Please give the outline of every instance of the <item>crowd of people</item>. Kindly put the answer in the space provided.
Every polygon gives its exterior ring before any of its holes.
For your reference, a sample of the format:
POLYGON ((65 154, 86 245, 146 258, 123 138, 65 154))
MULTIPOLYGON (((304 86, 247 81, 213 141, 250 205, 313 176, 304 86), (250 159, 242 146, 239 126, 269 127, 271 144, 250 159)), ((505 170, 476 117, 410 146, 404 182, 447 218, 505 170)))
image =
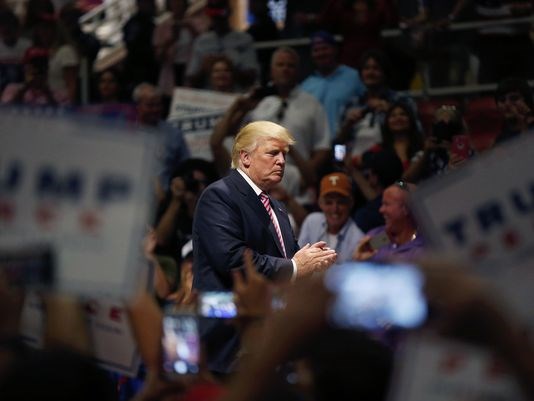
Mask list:
POLYGON ((306 399, 313 400, 385 400, 389 390, 397 348, 405 334, 384 327, 379 334, 333 327, 326 319, 333 296, 323 281, 324 273, 339 264, 355 262, 416 262, 425 278, 425 296, 431 308, 437 309, 422 329, 439 335, 472 340, 499 354, 517 379, 527 399, 534 397, 534 350, 523 326, 493 299, 488 284, 447 262, 424 259, 428 246, 411 209, 410 198, 420 184, 464 167, 473 159, 531 131, 534 121, 534 98, 529 84, 532 43, 520 24, 479 29, 479 82, 498 82, 488 115, 502 123, 481 148, 463 111, 468 100, 454 99, 438 104, 429 119, 419 111, 418 102, 403 92, 411 64, 424 57, 429 61, 431 81, 438 85, 465 84, 469 53, 466 44, 446 30, 449 24, 470 12, 502 18, 532 14, 532 1, 355 1, 287 2, 286 27, 281 31, 270 18, 264 1, 250 1, 254 18, 247 33, 230 26, 231 7, 226 0, 208 0, 200 12, 209 25, 196 24, 187 0, 167 0, 165 13, 156 25, 156 1, 137 0, 137 10, 122 29, 128 56, 120 63, 92 76, 91 104, 80 104, 80 60, 93 64, 101 45, 95 37, 79 29, 80 10, 70 2, 59 10, 51 0, 29 0, 24 20, 0 2, 0 101, 6 105, 60 108, 160 134, 159 170, 152 189, 156 207, 144 248, 151 270, 153 288, 127 304, 144 366, 134 380, 107 374, 93 364, 80 303, 45 293, 43 306, 48 317, 45 350, 31 350, 16 335, 22 295, 0 279, 0 399, 64 399, 161 401, 169 399, 200 400, 306 399), (221 319, 199 320, 203 352, 198 372, 169 379, 162 376, 163 315, 194 310, 198 295, 206 291, 233 292, 238 315, 231 324, 221 319), (180 130, 166 120, 174 88, 181 86, 234 94, 236 98, 215 124, 209 139, 210 160, 195 157, 180 130), (256 52, 254 41, 276 39, 293 35, 309 35, 308 54, 284 45, 269 52, 256 52), (379 31, 397 24, 404 30, 397 43, 385 44, 379 31), (61 316, 73 317, 60 325, 61 316), (273 298, 284 304, 275 308, 273 298))

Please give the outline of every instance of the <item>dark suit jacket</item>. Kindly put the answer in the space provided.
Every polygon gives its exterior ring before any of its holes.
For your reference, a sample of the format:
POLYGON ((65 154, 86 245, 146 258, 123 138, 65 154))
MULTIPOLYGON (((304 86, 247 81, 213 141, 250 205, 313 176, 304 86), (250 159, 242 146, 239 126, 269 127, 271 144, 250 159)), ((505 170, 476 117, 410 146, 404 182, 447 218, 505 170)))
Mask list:
MULTIPOLYGON (((236 170, 232 170, 229 175, 214 183, 204 190, 197 205, 193 225, 194 278, 193 285, 198 291, 232 291, 231 270, 243 266, 243 251, 249 247, 253 252, 253 260, 258 271, 272 279, 286 279, 292 276, 293 266, 290 259, 299 248, 293 232, 284 205, 271 198, 272 207, 278 219, 288 258, 284 258, 274 226, 265 208, 252 188, 236 170)), ((229 326, 215 321, 201 322, 201 334, 207 349, 208 366, 213 371, 228 372, 238 346, 237 336, 229 326)))

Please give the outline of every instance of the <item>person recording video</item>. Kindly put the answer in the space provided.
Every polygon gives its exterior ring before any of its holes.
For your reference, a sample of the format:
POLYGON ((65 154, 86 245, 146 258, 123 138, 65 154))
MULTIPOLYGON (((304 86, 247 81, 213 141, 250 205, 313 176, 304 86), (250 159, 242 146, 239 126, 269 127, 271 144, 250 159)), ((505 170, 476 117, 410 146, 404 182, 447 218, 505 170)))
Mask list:
POLYGON ((449 105, 442 105, 436 110, 431 134, 425 140, 422 155, 417 159, 413 161, 403 175, 403 180, 414 183, 443 174, 449 170, 458 167, 466 160, 473 156, 474 153, 470 138, 467 131, 467 127, 460 111, 455 106, 449 105))
MULTIPOLYGON (((287 160, 286 170, 301 183, 314 186, 317 182, 320 169, 328 162, 330 155, 330 132, 326 113, 320 103, 311 95, 298 88, 298 75, 300 59, 294 49, 287 47, 281 47, 274 51, 271 61, 271 84, 254 89, 246 95, 238 97, 225 114, 218 122, 210 139, 210 146, 220 174, 226 174, 230 165, 229 155, 223 145, 224 138, 234 135, 244 123, 263 120, 274 122, 283 126, 294 136, 296 143, 290 149, 287 160)), ((289 173, 281 183, 286 189, 291 187, 287 182, 289 173)), ((299 195, 293 192, 293 196, 299 195)))

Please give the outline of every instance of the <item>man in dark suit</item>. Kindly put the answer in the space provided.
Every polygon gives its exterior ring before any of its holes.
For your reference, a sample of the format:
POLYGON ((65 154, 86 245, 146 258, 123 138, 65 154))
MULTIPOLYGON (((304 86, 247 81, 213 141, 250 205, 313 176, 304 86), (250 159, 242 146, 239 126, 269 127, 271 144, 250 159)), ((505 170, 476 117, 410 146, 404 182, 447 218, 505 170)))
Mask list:
MULTIPOLYGON (((268 197, 269 190, 283 179, 286 156, 294 140, 290 133, 282 126, 268 121, 258 121, 246 125, 236 136, 232 151, 232 169, 229 175, 206 188, 198 202, 193 224, 194 276, 193 287, 200 291, 230 291, 232 287, 231 271, 243 265, 243 253, 246 248, 252 249, 254 262, 259 272, 274 280, 294 280, 328 268, 336 259, 335 251, 327 248, 324 242, 307 245, 300 249, 291 228, 287 213, 282 203, 268 197)), ((201 334, 207 350, 208 367, 214 372, 227 373, 231 370, 239 344, 236 334, 230 326, 213 321, 201 324, 201 334)))

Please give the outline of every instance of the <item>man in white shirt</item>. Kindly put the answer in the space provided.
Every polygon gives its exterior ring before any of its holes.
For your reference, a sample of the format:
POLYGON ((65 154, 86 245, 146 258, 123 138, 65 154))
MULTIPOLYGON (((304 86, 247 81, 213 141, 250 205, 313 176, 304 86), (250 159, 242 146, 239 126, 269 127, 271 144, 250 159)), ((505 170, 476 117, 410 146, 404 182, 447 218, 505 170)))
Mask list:
POLYGON ((227 136, 234 135, 242 124, 246 122, 263 120, 275 122, 286 128, 295 137, 295 145, 289 150, 288 164, 297 167, 304 184, 315 185, 318 174, 330 157, 330 132, 325 111, 319 102, 311 95, 297 88, 299 61, 298 54, 290 47, 280 47, 273 54, 271 64, 271 72, 272 86, 265 88, 259 88, 244 96, 239 97, 229 109, 217 125, 215 129, 218 136, 227 136), (270 90, 270 95, 265 89, 270 90))
POLYGON ((353 252, 364 234, 352 220, 350 215, 353 204, 352 183, 349 176, 341 172, 335 172, 322 177, 320 185, 319 206, 322 212, 315 212, 308 215, 304 221, 300 231, 299 240, 299 245, 303 246, 308 243, 313 243, 319 241, 324 241, 330 249, 335 249, 337 254, 337 262, 340 263, 351 260, 353 252))

